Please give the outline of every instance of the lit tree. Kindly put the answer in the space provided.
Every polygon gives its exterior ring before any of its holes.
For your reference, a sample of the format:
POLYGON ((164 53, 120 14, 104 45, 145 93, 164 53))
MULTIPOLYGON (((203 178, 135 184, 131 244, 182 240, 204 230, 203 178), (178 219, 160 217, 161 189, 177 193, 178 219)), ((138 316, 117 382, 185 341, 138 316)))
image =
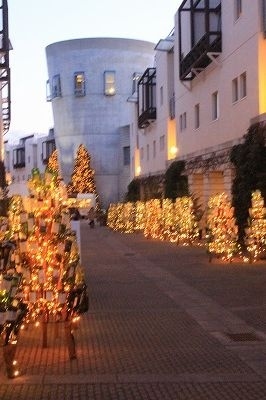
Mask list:
POLYGON ((198 224, 197 224, 194 207, 194 203, 192 197, 187 196, 183 196, 176 199, 174 206, 175 222, 177 229, 177 243, 179 244, 186 245, 191 244, 198 238, 199 234, 198 224))
POLYGON ((162 239, 162 211, 160 201, 159 199, 151 199, 146 202, 146 215, 145 219, 144 236, 148 238, 158 239, 158 238, 162 239))
POLYGON ((47 179, 47 175, 42 176, 37 169, 33 169, 28 185, 31 190, 31 197, 25 200, 25 205, 21 197, 15 195, 12 199, 8 216, 9 220, 9 228, 6 232, 6 236, 0 251, 0 335, 4 345, 3 350, 7 373, 8 377, 12 378, 19 374, 14 362, 18 335, 23 323, 42 326, 43 347, 47 347, 47 322, 64 322, 65 330, 70 358, 75 358, 75 345, 72 330, 72 326, 77 317, 88 309, 88 300, 83 270, 81 266, 76 236, 71 228, 69 211, 63 204, 64 199, 63 192, 56 185, 54 180, 47 179))
POLYGON ((208 202, 207 213, 207 250, 211 257, 212 254, 219 256, 226 260, 230 261, 237 250, 238 229, 236 223, 234 215, 234 210, 226 193, 222 193, 211 197, 208 202))
POLYGON ((133 233, 135 228, 136 214, 136 207, 135 203, 131 202, 127 202, 123 204, 123 212, 124 226, 123 231, 126 233, 133 233))
POLYGON ((135 226, 135 230, 138 231, 144 230, 145 224, 146 206, 145 202, 141 201, 136 201, 136 213, 135 226))
POLYGON ((174 217, 174 211, 173 213, 174 207, 174 203, 172 199, 163 199, 162 202, 162 235, 164 239, 173 242, 175 241, 175 236, 174 217))
POLYGON ((59 168, 58 155, 58 151, 56 150, 54 150, 50 157, 49 156, 48 163, 46 168, 46 172, 49 172, 58 176, 59 176, 59 168))
POLYGON ((249 255, 250 261, 256 261, 260 255, 266 248, 266 210, 264 206, 264 200, 260 190, 257 190, 252 193, 251 206, 249 210, 249 216, 250 214, 249 223, 249 227, 245 229, 246 234, 245 238, 245 242, 249 255))
POLYGON ((76 157, 74 163, 74 167, 73 172, 71 176, 71 181, 68 186, 68 193, 90 193, 95 194, 97 198, 96 187, 94 176, 95 172, 91 167, 91 159, 90 155, 85 146, 81 144, 78 148, 76 157))

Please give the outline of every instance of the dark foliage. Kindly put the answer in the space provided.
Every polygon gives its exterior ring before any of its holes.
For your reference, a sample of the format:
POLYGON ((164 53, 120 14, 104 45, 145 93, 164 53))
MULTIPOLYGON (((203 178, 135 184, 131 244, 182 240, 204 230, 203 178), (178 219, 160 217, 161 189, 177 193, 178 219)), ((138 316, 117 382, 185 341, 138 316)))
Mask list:
POLYGON ((178 197, 188 196, 189 194, 188 187, 188 183, 187 176, 182 175, 183 170, 184 172, 185 165, 185 161, 174 161, 169 167, 166 171, 165 176, 165 198, 170 198, 174 199, 178 197))
POLYGON ((247 133, 244 137, 244 143, 234 146, 231 151, 230 158, 231 162, 234 164, 236 172, 232 187, 232 201, 235 208, 235 213, 239 231, 239 238, 240 244, 243 244, 245 229, 248 223, 249 211, 248 211, 251 205, 251 193, 258 189, 260 189, 265 200, 266 196, 266 149, 265 145, 266 141, 266 125, 262 123, 256 123, 250 127, 247 133))
POLYGON ((129 183, 128 188, 127 186, 128 192, 126 193, 125 200, 127 202, 132 202, 139 201, 140 199, 140 180, 136 179, 134 179, 129 183))

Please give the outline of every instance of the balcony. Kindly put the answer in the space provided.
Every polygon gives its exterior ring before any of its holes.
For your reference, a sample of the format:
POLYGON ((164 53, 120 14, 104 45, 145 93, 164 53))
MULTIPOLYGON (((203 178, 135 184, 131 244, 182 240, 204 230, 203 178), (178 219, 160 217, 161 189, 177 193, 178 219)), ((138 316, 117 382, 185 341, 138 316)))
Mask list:
POLYGON ((156 68, 147 68, 146 70, 138 82, 138 128, 143 129, 150 125, 156 118, 156 68))
POLYGON ((193 79, 196 75, 196 71, 200 71, 204 69, 213 61, 212 56, 217 57, 222 50, 222 37, 221 33, 213 32, 209 32, 204 35, 201 39, 191 50, 180 63, 180 80, 189 80, 193 79), (187 78, 189 74, 191 74, 191 78, 187 78))
POLYGON ((207 0, 195 1, 185 0, 181 5, 178 11, 179 23, 179 76, 181 81, 189 80, 193 79, 212 62, 219 56, 222 51, 221 13, 221 0, 213 0, 212 3, 207 0))

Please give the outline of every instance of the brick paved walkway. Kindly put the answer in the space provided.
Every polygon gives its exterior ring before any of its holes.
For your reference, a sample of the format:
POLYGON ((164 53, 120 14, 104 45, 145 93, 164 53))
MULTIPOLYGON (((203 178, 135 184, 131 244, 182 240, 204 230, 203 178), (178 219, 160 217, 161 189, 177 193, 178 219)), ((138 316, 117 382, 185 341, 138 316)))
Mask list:
POLYGON ((49 326, 49 347, 42 350, 38 328, 20 334, 17 358, 23 369, 23 375, 13 380, 8 380, 5 375, 2 353, 0 355, 0 400, 7 400, 86 400, 227 400, 262 400, 266 398, 266 262, 255 265, 233 263, 224 265, 216 259, 210 264, 203 248, 181 248, 169 243, 147 240, 140 234, 126 235, 114 232, 105 227, 100 227, 90 230, 86 222, 81 221, 82 259, 90 292, 91 306, 89 312, 83 316, 75 333, 78 359, 69 361, 62 327, 49 326))

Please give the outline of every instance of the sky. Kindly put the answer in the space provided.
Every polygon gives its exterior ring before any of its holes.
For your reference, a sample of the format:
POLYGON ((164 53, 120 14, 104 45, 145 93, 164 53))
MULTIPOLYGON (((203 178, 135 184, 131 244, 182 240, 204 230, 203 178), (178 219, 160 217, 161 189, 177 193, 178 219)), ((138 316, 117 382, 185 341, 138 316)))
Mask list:
POLYGON ((16 138, 34 134, 46 135, 53 125, 52 108, 51 103, 46 102, 46 82, 48 78, 45 49, 50 44, 60 41, 72 39, 95 37, 105 37, 139 39, 157 43, 161 39, 166 37, 174 27, 175 14, 182 0, 73 0, 8 0, 9 20, 9 36, 13 48, 10 52, 11 86, 11 122, 9 131, 5 137, 9 142, 16 141, 16 138))

